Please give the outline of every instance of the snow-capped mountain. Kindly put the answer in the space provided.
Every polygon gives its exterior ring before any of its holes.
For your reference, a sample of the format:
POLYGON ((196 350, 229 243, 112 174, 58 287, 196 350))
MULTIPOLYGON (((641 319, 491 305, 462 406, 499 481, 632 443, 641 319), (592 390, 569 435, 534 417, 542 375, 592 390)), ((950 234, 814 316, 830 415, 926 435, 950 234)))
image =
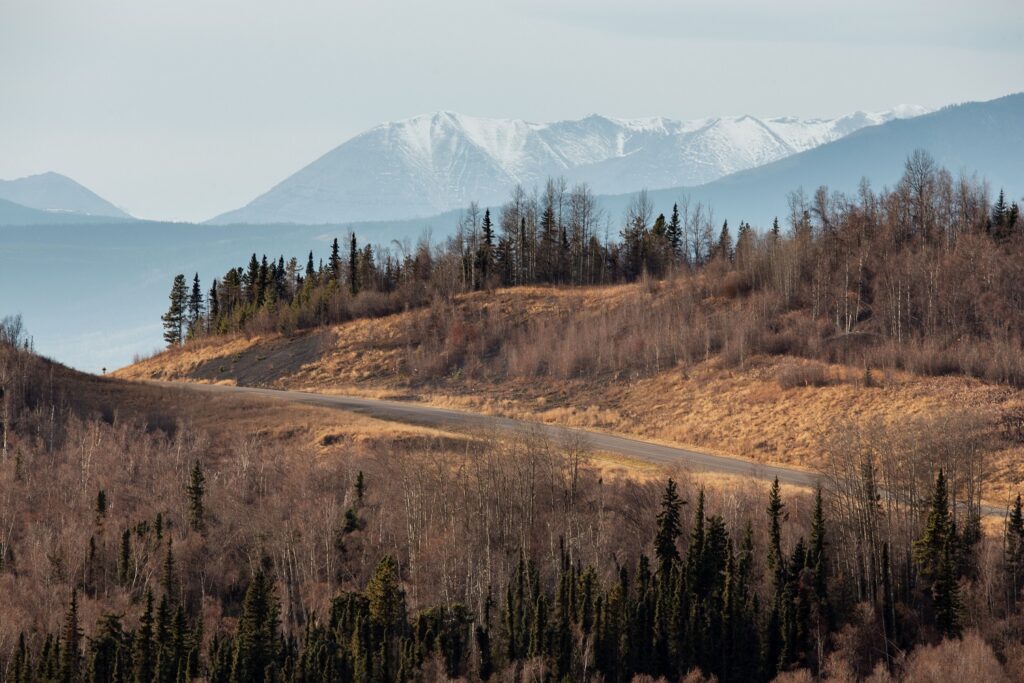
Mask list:
POLYGON ((382 124, 349 140, 291 176, 244 207, 213 218, 211 223, 254 223, 287 222, 315 224, 428 216, 461 207, 474 200, 489 206, 505 200, 511 188, 520 183, 529 188, 555 176, 564 176, 570 183, 585 182, 598 194, 624 193, 640 189, 701 185, 738 171, 759 166, 838 139, 865 127, 926 113, 922 107, 904 105, 888 112, 872 113, 859 112, 834 119, 727 117, 682 121, 663 118, 624 120, 593 115, 580 120, 542 123, 508 119, 488 119, 443 112, 382 124))
POLYGON ((91 216, 130 218, 128 214, 72 179, 54 172, 40 174, 9 180, 0 180, 0 198, 28 208, 51 212, 67 213, 91 216))

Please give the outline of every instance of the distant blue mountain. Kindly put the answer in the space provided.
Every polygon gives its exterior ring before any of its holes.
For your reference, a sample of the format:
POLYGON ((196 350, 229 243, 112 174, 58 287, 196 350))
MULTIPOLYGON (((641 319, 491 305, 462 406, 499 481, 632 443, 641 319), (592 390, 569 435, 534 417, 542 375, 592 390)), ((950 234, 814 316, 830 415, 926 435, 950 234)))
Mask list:
POLYGON ((131 216, 72 179, 57 173, 50 172, 11 180, 0 180, 0 221, 0 225, 60 224, 103 221, 108 222, 112 219, 131 219, 131 216))
MULTIPOLYGON (((802 187, 809 196, 820 186, 825 185, 831 190, 855 192, 862 178, 867 178, 876 190, 895 184, 903 173, 906 159, 915 149, 923 149, 954 174, 965 173, 988 181, 995 195, 1002 187, 1010 198, 1019 199, 1024 193, 1024 92, 993 100, 950 106, 933 113, 864 128, 840 139, 753 169, 738 172, 701 186, 656 190, 649 193, 658 211, 669 211, 673 202, 688 194, 692 202, 700 201, 711 206, 719 219, 744 220, 758 226, 768 226, 775 217, 787 214, 787 195, 802 187)), ((617 218, 625 208, 632 194, 601 197, 603 208, 617 218)))

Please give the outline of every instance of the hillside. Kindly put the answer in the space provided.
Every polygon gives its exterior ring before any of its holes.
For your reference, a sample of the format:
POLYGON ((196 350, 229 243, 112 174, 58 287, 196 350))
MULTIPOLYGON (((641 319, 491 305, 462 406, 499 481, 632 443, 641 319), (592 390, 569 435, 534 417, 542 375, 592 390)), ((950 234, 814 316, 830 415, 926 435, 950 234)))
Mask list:
POLYGON ((728 350, 691 363, 673 361, 668 343, 658 364, 651 331, 669 323, 658 311, 681 294, 680 284, 668 283, 651 290, 635 285, 575 289, 519 288, 459 296, 452 304, 355 321, 299 335, 214 338, 167 351, 117 371, 117 377, 223 383, 408 400, 619 433, 767 462, 820 468, 825 443, 844 428, 875 423, 893 428, 911 422, 979 420, 992 441, 989 462, 991 500, 999 502, 1024 478, 1024 447, 999 435, 1003 419, 1024 407, 1024 398, 1015 389, 957 376, 929 377, 909 372, 876 370, 868 387, 862 369, 783 355, 756 355, 736 360, 728 350), (609 338, 619 338, 622 348, 606 348, 611 357, 597 360, 609 338), (583 374, 572 367, 594 368, 583 374))

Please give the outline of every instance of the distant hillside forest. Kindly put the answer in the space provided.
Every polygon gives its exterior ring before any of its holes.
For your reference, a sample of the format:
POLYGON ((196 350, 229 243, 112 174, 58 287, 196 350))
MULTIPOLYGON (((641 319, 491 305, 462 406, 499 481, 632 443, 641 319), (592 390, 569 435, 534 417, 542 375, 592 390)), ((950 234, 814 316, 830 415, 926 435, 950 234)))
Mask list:
POLYGON ((790 216, 761 231, 744 222, 717 222, 708 206, 677 203, 669 215, 655 215, 645 192, 635 196, 617 236, 601 232, 606 222, 586 185, 568 189, 564 181, 551 180, 540 195, 517 188, 496 215, 471 204, 444 245, 375 247, 360 244, 353 233, 322 257, 260 259, 253 253, 246 267, 233 268, 204 289, 197 273, 190 285, 182 274, 174 279, 169 310, 164 316, 165 338, 171 347, 204 335, 283 333, 421 306, 466 291, 531 284, 594 285, 671 278, 689 304, 675 323, 693 326, 713 315, 729 315, 742 329, 726 330, 708 339, 704 353, 715 353, 739 336, 746 353, 792 353, 852 364, 876 364, 934 374, 957 372, 1024 386, 1024 232, 1018 205, 1000 192, 993 202, 986 185, 971 178, 955 178, 920 150, 907 159, 904 175, 894 188, 875 193, 865 180, 855 197, 819 189, 809 198, 801 190, 790 195, 790 216))
POLYGON ((611 475, 593 466, 580 446, 523 435, 506 442, 478 438, 463 445, 387 442, 361 453, 351 444, 328 457, 312 448, 245 433, 214 441, 171 413, 141 423, 120 410, 70 409, 67 397, 86 398, 82 385, 201 402, 164 389, 75 376, 30 354, 18 325, 0 336, 0 385, 3 389, 3 442, 0 457, 0 681, 15 683, 175 683, 198 680, 219 683, 438 681, 751 681, 870 680, 1005 681, 1023 665, 1024 514, 1019 496, 990 535, 981 533, 982 460, 972 429, 942 420, 846 433, 827 446, 832 464, 818 496, 743 483, 707 491, 684 473, 657 481, 611 475))

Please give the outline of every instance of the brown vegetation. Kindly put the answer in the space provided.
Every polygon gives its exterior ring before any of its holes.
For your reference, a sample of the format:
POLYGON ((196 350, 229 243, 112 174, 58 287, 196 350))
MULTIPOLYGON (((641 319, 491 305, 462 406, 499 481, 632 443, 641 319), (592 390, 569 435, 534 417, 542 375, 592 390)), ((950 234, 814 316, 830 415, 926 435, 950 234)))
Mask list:
MULTIPOLYGON (((699 305, 717 313, 701 319, 710 326, 691 328, 682 310, 699 278, 680 277, 658 283, 575 289, 517 288, 461 295, 450 302, 438 300, 430 307, 376 319, 356 320, 324 330, 291 337, 214 337, 170 351, 117 372, 122 377, 232 382, 335 393, 411 399, 484 412, 617 432, 770 462, 822 467, 822 444, 838 423, 847 422, 896 424, 938 413, 969 413, 989 426, 989 493, 1001 505, 1024 477, 1024 447, 1003 424, 1024 403, 1013 388, 960 376, 928 376, 882 367, 847 366, 768 352, 750 344, 729 344, 716 334, 743 323, 744 303, 709 298, 699 305)), ((794 331, 781 336, 798 336, 798 316, 787 317, 794 331)))

